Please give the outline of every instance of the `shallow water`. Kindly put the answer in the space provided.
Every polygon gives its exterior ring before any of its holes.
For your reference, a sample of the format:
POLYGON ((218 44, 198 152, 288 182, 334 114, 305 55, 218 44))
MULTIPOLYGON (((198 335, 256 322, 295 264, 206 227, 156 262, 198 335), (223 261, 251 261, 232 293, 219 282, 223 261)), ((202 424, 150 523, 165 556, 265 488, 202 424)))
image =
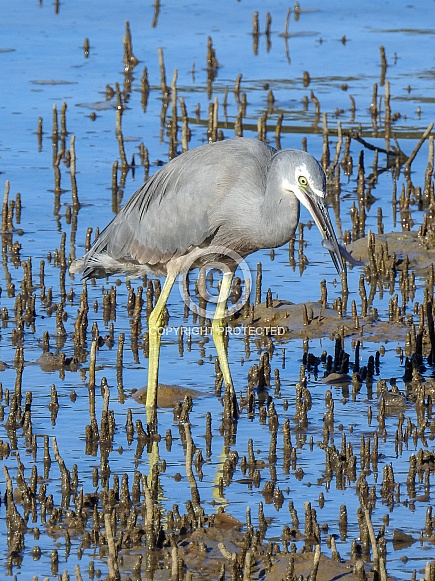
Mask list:
MULTIPOLYGON (((22 215, 12 238, 21 244, 20 260, 32 259, 36 301, 36 327, 25 329, 23 391, 33 391, 32 424, 36 436, 56 437, 61 456, 70 470, 76 462, 83 491, 93 492, 92 469, 100 465, 100 457, 85 455, 85 426, 89 423, 88 362, 77 372, 44 371, 36 362, 42 352, 38 341, 48 329, 53 352, 56 346, 55 316, 47 313, 39 298, 39 263, 45 259, 45 285, 53 288, 53 301, 60 300, 59 269, 46 255, 60 247, 62 233, 66 232, 66 256, 83 255, 87 227, 103 227, 112 217, 112 165, 120 156, 115 131, 116 97, 106 101, 106 85, 119 86, 128 97, 122 121, 127 161, 135 156, 136 169, 125 176, 124 202, 142 182, 145 172, 139 161, 138 145, 142 142, 149 151, 152 174, 168 158, 171 109, 169 105, 163 125, 158 49, 163 47, 168 86, 176 68, 178 96, 185 100, 191 133, 189 150, 207 141, 208 104, 218 98, 220 127, 227 138, 233 136, 238 107, 233 91, 237 75, 242 73, 241 90, 248 100, 243 135, 256 138, 258 119, 266 109, 269 89, 276 100, 267 122, 271 145, 279 113, 284 114, 281 147, 300 147, 305 136, 309 151, 319 159, 322 153, 322 117, 317 119, 312 101, 305 110, 302 100, 313 91, 329 121, 331 158, 335 152, 337 121, 346 130, 358 130, 369 144, 385 148, 382 122, 375 135, 370 110, 374 82, 378 84, 378 100, 384 110, 380 45, 385 47, 392 113, 401 113, 393 125, 391 143, 409 155, 429 123, 435 119, 434 30, 429 25, 434 2, 367 2, 355 4, 303 1, 297 21, 292 9, 287 41, 282 35, 289 6, 283 2, 234 2, 163 3, 154 28, 152 3, 65 2, 58 4, 35 2, 25 10, 16 2, 3 7, 0 54, 3 88, 0 106, 0 173, 11 185, 10 199, 21 193, 22 215), (75 136, 79 209, 76 227, 68 218, 72 203, 69 168, 60 161, 61 193, 56 201, 53 163, 52 108, 59 110, 67 103, 65 148, 69 149, 71 136, 75 136), (130 80, 124 75, 122 40, 127 19, 131 27, 134 53, 139 60, 130 80), (220 67, 211 86, 206 78, 207 37, 211 35, 220 67), (271 36, 259 35, 257 52, 251 35, 253 11, 259 11, 260 31, 264 32, 267 10, 272 16, 271 36), (53 425, 48 410, 51 384, 57 387, 60 409, 53 425), (146 111, 141 102, 140 83, 143 67, 147 66, 150 90, 146 111), (86 58, 82 45, 88 36, 91 50, 86 58), (43 135, 38 144, 38 117, 42 118, 43 135), (309 71, 310 86, 303 86, 303 72, 309 71), (227 110, 222 106, 227 87, 227 110), (357 109, 351 110, 351 95, 357 109)), ((356 513, 359 503, 354 481, 341 491, 324 483, 325 454, 315 443, 322 440, 326 388, 333 392, 336 427, 331 436, 339 449, 343 432, 358 456, 361 435, 372 436, 377 427, 377 397, 365 384, 353 400, 341 387, 327 386, 312 374, 306 375, 313 402, 306 431, 299 432, 294 415, 295 390, 303 354, 302 339, 284 340, 276 344, 271 366, 280 370, 281 396, 274 399, 281 423, 289 416, 294 446, 297 442, 297 466, 304 470, 302 481, 282 469, 282 442, 278 440, 277 484, 285 496, 281 510, 265 503, 264 512, 270 522, 266 539, 280 538, 283 525, 289 523, 288 501, 292 499, 302 521, 305 500, 317 509, 319 523, 328 523, 330 534, 338 534, 339 505, 347 504, 349 517, 348 537, 336 539, 341 556, 349 555, 351 542, 359 535, 356 513), (326 495, 322 510, 316 502, 321 491, 326 495), (374 410, 372 424, 367 421, 368 405, 374 410)), ((222 405, 214 394, 214 345, 194 337, 181 358, 175 333, 163 336, 160 381, 201 391, 190 416, 194 443, 204 450, 205 414, 212 411, 212 455, 203 467, 203 480, 197 484, 207 513, 214 512, 216 503, 244 522, 247 505, 251 506, 255 525, 263 484, 272 477, 267 462, 270 438, 268 425, 242 415, 238 425, 236 448, 240 456, 247 455, 248 439, 252 437, 256 457, 265 460, 260 487, 237 482, 244 477, 239 464, 221 499, 217 493, 223 439, 219 429, 222 405)), ((410 455, 425 447, 419 439, 396 457, 394 443, 397 415, 386 418, 387 438, 380 443, 379 469, 366 475, 368 484, 380 488, 383 468, 391 462, 402 493, 392 507, 384 505, 379 495, 372 517, 376 531, 387 513, 390 518, 386 531, 388 573, 407 580, 430 559, 433 547, 426 541, 396 552, 390 543, 394 528, 403 528, 417 540, 424 526, 427 506, 434 503, 433 482, 426 491, 422 483, 417 486, 416 498, 408 498, 406 486, 410 455)), ((147 361, 140 350, 138 361, 130 350, 131 332, 126 306, 128 291, 123 280, 118 287, 114 349, 100 348, 97 358, 97 386, 105 376, 111 389, 110 409, 114 411, 117 428, 110 456, 111 475, 148 471, 147 454, 135 459, 136 442, 128 443, 124 429, 128 409, 145 423, 144 407, 130 399, 118 400, 115 353, 120 332, 125 333, 123 385, 126 394, 145 385, 147 361)), ((263 301, 268 287, 281 299, 298 302, 319 300, 321 278, 327 281, 329 305, 342 294, 340 284, 315 229, 304 229, 308 267, 303 273, 289 265, 287 247, 275 251, 274 261, 265 250, 246 259, 255 279, 257 261, 263 264, 263 301)), ((161 478, 163 507, 182 506, 191 497, 184 470, 184 452, 172 410, 159 411, 159 431, 163 436, 170 427, 175 439, 170 453, 162 442, 158 450, 167 467, 161 478), (174 486, 174 475, 179 472, 185 477, 174 486)), ((0 360, 7 364, 0 377, 4 389, 13 392, 16 378, 13 312, 16 298, 7 293, 8 272, 18 295, 23 279, 23 267, 5 252, 0 280, 1 306, 8 309, 11 319, 0 331, 0 360)), ((330 209, 340 234, 352 229, 350 208, 358 204, 356 167, 360 151, 364 149, 366 177, 371 173, 374 152, 352 139, 353 174, 341 174, 340 208, 330 209)), ((39 521, 40 539, 27 535, 21 563, 3 571, 23 579, 50 574, 50 553, 55 543, 39 521), (41 559, 32 562, 32 546, 41 546, 41 559)), ((384 171, 372 191, 375 201, 367 211, 366 230, 377 231, 377 211, 381 207, 385 232, 402 230, 400 215, 392 211, 392 173, 384 171)), ((261 348, 250 340, 250 354, 243 339, 234 332, 229 338, 229 358, 237 391, 246 391, 248 369, 259 360, 261 348)), ((396 378, 399 389, 403 390, 404 363, 396 352, 397 342, 386 339, 378 378, 396 378)), ((35 461, 18 429, 17 446, 2 462, 15 478, 18 453, 28 479, 33 464, 41 473, 42 441, 35 461)), ((72 335, 82 284, 67 274, 66 289, 74 288, 74 299, 66 302, 65 343, 58 344, 67 357, 74 353, 72 335)), ((98 311, 89 310, 88 339, 94 321, 103 337, 108 331, 102 319, 102 284, 108 290, 115 280, 88 285, 89 304, 98 303, 98 311)), ((184 305, 176 286, 168 304, 171 327, 195 325, 183 318, 184 305)), ((413 186, 423 187, 428 151, 427 140, 412 165, 413 186)), ((333 355, 335 341, 328 337, 310 340, 310 351, 319 357, 324 350, 333 355)), ((361 269, 353 268, 348 274, 349 296, 361 309, 358 286, 361 269)), ((73 574, 79 540, 73 538, 70 557, 60 559, 59 570, 73 574)), ((106 561, 87 549, 79 562, 83 574, 91 560, 106 574, 106 561)), ((60 490, 57 466, 53 463, 47 489, 59 504, 60 490)), ((382 320, 388 320, 389 292, 373 301, 382 320)), ((381 347, 363 339, 362 364, 381 347)), ((417 230, 426 212, 412 205, 413 230, 417 230)), ((417 277, 416 301, 423 302, 424 277, 417 277)), ((408 402, 404 418, 416 424, 415 406, 408 402)), ((354 358, 352 339, 346 339, 344 349, 354 358)), ((0 440, 11 438, 1 421, 0 440)), ((379 153, 378 167, 386 167, 385 154, 379 153)), ((6 536, 5 519, 1 518, 0 535, 6 536)), ((65 549, 62 535, 57 548, 61 556, 65 549)), ((398 193, 405 182, 402 173, 397 181, 398 193)), ((97 398, 97 418, 101 417, 102 401, 97 398)), ((6 543, 2 543, 2 563, 7 557, 6 543)), ((428 448, 433 450, 433 435, 428 432, 428 448)), ((5 421, 10 409, 3 399, 5 421)), ((0 487, 4 495, 5 482, 1 473, 0 487)))

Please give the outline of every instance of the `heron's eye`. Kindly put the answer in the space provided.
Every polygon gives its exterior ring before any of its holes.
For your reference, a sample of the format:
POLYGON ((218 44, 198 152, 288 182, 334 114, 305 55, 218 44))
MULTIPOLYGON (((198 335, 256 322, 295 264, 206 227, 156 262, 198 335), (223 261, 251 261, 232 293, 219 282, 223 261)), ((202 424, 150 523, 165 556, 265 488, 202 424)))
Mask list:
POLYGON ((298 177, 298 182, 301 187, 306 187, 308 185, 308 181, 306 177, 302 175, 298 177))

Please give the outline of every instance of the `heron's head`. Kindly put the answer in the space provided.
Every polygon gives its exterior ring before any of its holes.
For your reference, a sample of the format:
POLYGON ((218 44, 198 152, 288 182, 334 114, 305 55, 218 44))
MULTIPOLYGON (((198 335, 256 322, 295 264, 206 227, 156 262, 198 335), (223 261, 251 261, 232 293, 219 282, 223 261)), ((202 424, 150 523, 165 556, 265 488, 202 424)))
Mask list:
POLYGON ((287 149, 279 151, 276 155, 281 157, 278 164, 281 182, 283 190, 294 194, 301 204, 307 208, 316 224, 329 251, 338 273, 344 270, 344 263, 334 229, 331 222, 325 202, 326 190, 326 176, 319 162, 312 156, 306 152, 295 150, 287 149))

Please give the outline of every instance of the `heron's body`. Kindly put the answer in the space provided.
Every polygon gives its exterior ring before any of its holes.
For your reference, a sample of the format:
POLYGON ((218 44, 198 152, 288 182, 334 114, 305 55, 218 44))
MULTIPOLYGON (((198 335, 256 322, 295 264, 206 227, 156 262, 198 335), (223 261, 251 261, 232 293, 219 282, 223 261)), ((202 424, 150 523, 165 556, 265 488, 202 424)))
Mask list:
MULTIPOLYGON (((331 245, 330 253, 338 270, 343 266, 337 241, 323 201, 326 189, 324 172, 318 162, 309 154, 298 150, 276 150, 257 140, 242 138, 236 138, 203 146, 185 153, 172 160, 161 169, 136 192, 121 211, 103 231, 85 256, 72 264, 71 272, 83 272, 84 278, 101 277, 122 273, 134 278, 149 274, 167 277, 161 297, 153 312, 155 316, 148 325, 161 326, 161 315, 174 280, 187 262, 191 268, 211 261, 210 246, 225 248, 236 252, 243 257, 259 249, 282 246, 293 236, 299 220, 300 201, 309 209, 322 235, 331 245)), ((226 383, 232 383, 225 354, 216 330, 214 336, 223 373, 226 383)), ((151 354, 149 373, 153 375, 151 385, 149 376, 148 393, 153 389, 153 402, 147 400, 147 409, 155 403, 157 386, 158 348, 155 372, 151 370, 151 354)), ((231 284, 231 277, 224 278, 225 284, 221 290, 220 303, 225 303, 231 284)), ((216 320, 221 326, 225 306, 218 304, 216 320)), ((224 251, 220 258, 225 259, 224 251)))
POLYGON ((299 203, 295 195, 283 196, 275 177, 274 169, 284 151, 276 155, 276 151, 262 142, 250 139, 239 138, 206 145, 188 152, 174 159, 161 169, 136 192, 122 210, 101 234, 84 260, 84 277, 105 277, 111 274, 124 273, 135 276, 146 274, 165 275, 171 262, 199 247, 207 247, 211 244, 231 248, 243 257, 261 248, 279 247, 291 238, 299 221, 299 203))

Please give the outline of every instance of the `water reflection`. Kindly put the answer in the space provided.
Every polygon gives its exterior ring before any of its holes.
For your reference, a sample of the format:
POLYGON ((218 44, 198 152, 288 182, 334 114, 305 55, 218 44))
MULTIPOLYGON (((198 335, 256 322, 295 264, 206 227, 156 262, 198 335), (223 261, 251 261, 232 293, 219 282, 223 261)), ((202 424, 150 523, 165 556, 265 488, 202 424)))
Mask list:
MULTIPOLYGON (((146 432, 135 422, 144 418, 143 406, 127 396, 144 385, 147 365, 146 313, 151 281, 115 281, 85 287, 67 274, 68 262, 82 252, 141 182, 172 157, 203 142, 235 135, 258 136, 276 146, 308 148, 329 170, 328 200, 341 236, 346 243, 372 232, 422 232, 417 240, 387 238, 388 249, 376 255, 376 269, 361 281, 361 269, 349 270, 347 309, 355 335, 324 333, 311 338, 229 337, 229 358, 247 411, 236 427, 223 425, 210 336, 184 337, 181 354, 179 337, 165 337, 164 381, 202 392, 189 411, 193 444, 207 459, 193 471, 205 513, 213 514, 216 502, 244 524, 250 506, 253 522, 270 540, 281 536, 288 519, 287 508, 302 521, 306 503, 316 507, 319 524, 327 523, 342 556, 349 556, 353 540, 360 536, 362 497, 370 506, 376 532, 385 523, 387 546, 403 527, 413 540, 432 528, 425 515, 432 496, 430 444, 432 425, 429 402, 432 388, 429 337, 419 331, 430 327, 433 268, 419 256, 394 269, 394 254, 432 244, 433 142, 424 134, 435 116, 430 59, 434 32, 426 26, 430 2, 392 6, 371 2, 349 8, 337 3, 310 2, 297 7, 276 1, 272 7, 228 1, 187 7, 179 3, 77 4, 40 2, 24 11, 12 2, 4 9, 0 57, 4 89, 1 108, 0 169, 8 183, 2 211, 1 338, 1 447, 4 489, 23 495, 13 505, 26 525, 23 547, 18 533, 3 550, 6 574, 27 574, 32 553, 32 570, 42 575, 57 562, 51 551, 65 552, 64 568, 107 567, 92 547, 92 541, 58 512, 66 501, 63 463, 70 473, 75 512, 85 511, 89 522, 101 490, 117 496, 124 473, 130 476, 130 487, 145 475, 149 491, 156 491, 166 511, 178 503, 181 513, 192 494, 184 468, 186 453, 179 416, 164 408, 159 412, 161 477, 151 474, 146 432), (344 358, 341 352, 349 354, 350 370, 361 372, 347 384, 322 384, 322 374, 344 358), (96 348, 94 413, 89 406, 89 350, 96 348), (142 317, 142 328, 133 327, 133 296, 142 317), (391 412, 396 387, 407 405, 391 412), (375 338, 377 316, 383 324, 375 338)), ((252 273, 262 261, 262 296, 272 301, 314 302, 321 298, 337 312, 346 312, 340 287, 313 230, 305 226, 289 249, 258 253, 249 263, 252 273), (312 278, 327 280, 324 287, 310 284, 312 278)), ((411 551, 396 542, 387 558, 387 571, 403 579, 428 559, 427 540, 411 551)), ((175 297, 168 311, 174 328, 193 324, 175 297)), ((328 311, 306 310, 306 332, 327 320, 328 311)), ((5 539, 11 516, 6 514, 0 526, 5 539)), ((95 540, 99 534, 96 519, 90 529, 95 540)), ((302 309, 297 322, 304 326, 302 309)))

